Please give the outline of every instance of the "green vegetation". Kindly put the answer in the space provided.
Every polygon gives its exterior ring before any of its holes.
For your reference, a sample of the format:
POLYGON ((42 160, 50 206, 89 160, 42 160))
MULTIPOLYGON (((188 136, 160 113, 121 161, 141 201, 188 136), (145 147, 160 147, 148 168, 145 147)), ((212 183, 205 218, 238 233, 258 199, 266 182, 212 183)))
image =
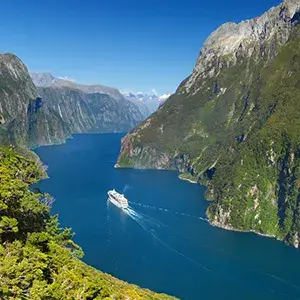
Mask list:
POLYGON ((128 157, 124 155, 125 156, 121 156, 118 161, 118 165, 119 164, 124 168, 128 168, 133 167, 132 163, 128 157))
MULTIPOLYGON (((299 25, 294 28, 285 44, 280 44, 275 36, 265 43, 262 52, 259 46, 247 44, 243 47, 251 47, 251 55, 241 55, 235 60, 227 56, 222 59, 229 63, 218 69, 219 61, 212 58, 209 64, 219 71, 212 77, 202 74, 189 90, 185 91, 184 81, 175 95, 171 96, 161 109, 151 116, 150 126, 142 126, 150 120, 148 119, 125 139, 132 142, 123 145, 120 157, 129 165, 143 164, 144 167, 153 168, 154 155, 163 153, 170 159, 164 168, 174 165, 183 173, 189 173, 208 186, 207 197, 215 200, 208 209, 207 213, 211 222, 217 226, 248 231, 249 230, 273 236, 297 247, 299 243, 300 231, 300 128, 300 29, 299 25)), ((189 175, 183 174, 182 178, 189 178, 189 175)), ((245 48, 243 53, 250 53, 245 48)))
POLYGON ((169 299, 170 297, 154 293, 123 282, 88 266, 79 260, 83 253, 80 247, 72 241, 72 232, 68 229, 60 229, 57 216, 50 216, 50 208, 53 201, 52 197, 39 191, 35 193, 29 190, 29 186, 39 180, 43 174, 39 166, 33 161, 15 153, 12 148, 0 148, 0 250, 0 299, 121 299, 169 299))
POLYGON ((299 49, 300 51, 299 28, 296 28, 286 46, 281 47, 279 54, 260 72, 260 89, 255 91, 257 85, 252 85, 250 91, 254 90, 257 98, 255 106, 256 110, 252 115, 256 124, 245 142, 231 145, 236 149, 235 153, 228 155, 222 166, 218 168, 212 182, 217 201, 210 206, 209 212, 212 222, 215 217, 222 218, 220 209, 231 213, 226 220, 227 225, 243 230, 253 230, 275 236, 297 246, 299 230, 298 226, 300 219, 299 213, 300 195, 298 180, 299 176, 300 140, 297 133, 300 129, 300 121, 298 112, 300 108, 299 100, 300 96, 299 84, 300 76, 299 70, 300 62, 299 49))

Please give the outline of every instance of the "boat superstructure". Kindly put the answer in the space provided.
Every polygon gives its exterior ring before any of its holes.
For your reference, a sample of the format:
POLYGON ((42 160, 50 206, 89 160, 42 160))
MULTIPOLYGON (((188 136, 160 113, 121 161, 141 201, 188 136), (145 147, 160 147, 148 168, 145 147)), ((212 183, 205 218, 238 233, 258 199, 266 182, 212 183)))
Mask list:
POLYGON ((124 209, 128 208, 128 201, 126 197, 122 194, 119 193, 114 189, 109 191, 108 192, 109 201, 118 207, 122 209, 124 209))

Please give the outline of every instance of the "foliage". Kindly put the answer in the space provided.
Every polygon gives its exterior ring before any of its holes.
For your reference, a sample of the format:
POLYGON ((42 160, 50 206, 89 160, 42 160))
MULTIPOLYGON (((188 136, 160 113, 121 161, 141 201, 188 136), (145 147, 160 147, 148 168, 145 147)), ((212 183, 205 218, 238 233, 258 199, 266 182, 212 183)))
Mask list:
POLYGON ((58 217, 50 215, 50 209, 53 199, 48 195, 30 191, 29 186, 37 181, 43 174, 38 164, 15 153, 12 148, 0 148, 0 267, 0 299, 7 299, 129 299, 169 299, 170 297, 154 293, 123 282, 88 266, 79 260, 83 253, 80 247, 72 241, 73 233, 68 229, 59 228, 58 217))
POLYGON ((243 52, 234 59, 228 56, 219 58, 212 57, 208 65, 216 70, 214 76, 209 75, 210 69, 204 70, 195 81, 190 91, 184 90, 184 82, 159 110, 124 139, 133 141, 126 147, 122 147, 121 159, 128 165, 135 165, 135 161, 141 160, 145 167, 152 167, 153 153, 164 153, 181 172, 186 172, 208 186, 207 196, 214 200, 207 212, 210 220, 214 225, 248 231, 249 230, 273 236, 297 246, 300 233, 300 120, 299 116, 300 106, 300 25, 294 27, 287 42, 279 43, 275 36, 262 45, 251 45, 243 44, 243 52), (190 158, 182 164, 179 163, 183 155, 190 158), (152 149, 148 154, 142 151, 148 147, 152 149), (213 170, 213 176, 207 176, 213 170), (220 67, 221 59, 224 64, 220 67))
POLYGON ((300 129, 299 114, 300 105, 299 100, 300 94, 299 85, 300 75, 299 70, 300 62, 299 49, 300 51, 299 28, 296 28, 287 44, 281 47, 278 55, 259 71, 260 84, 255 83, 250 87, 250 91, 256 90, 256 102, 252 115, 253 126, 248 134, 247 139, 241 143, 231 144, 234 151, 229 154, 218 169, 212 181, 214 188, 215 196, 217 201, 209 208, 211 220, 221 217, 220 212, 221 208, 231 214, 226 221, 227 225, 243 230, 252 230, 271 235, 288 242, 297 245, 297 241, 293 238, 299 234, 299 210, 300 196, 299 192, 300 140, 297 133, 300 129))

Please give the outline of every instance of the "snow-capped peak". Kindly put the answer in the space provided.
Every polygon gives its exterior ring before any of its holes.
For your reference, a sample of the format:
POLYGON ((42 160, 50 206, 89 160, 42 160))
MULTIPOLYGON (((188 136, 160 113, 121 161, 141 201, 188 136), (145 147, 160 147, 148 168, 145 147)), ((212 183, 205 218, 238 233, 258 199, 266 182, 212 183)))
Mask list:
POLYGON ((165 102, 170 95, 168 94, 164 94, 160 96, 157 94, 156 90, 152 89, 151 93, 138 92, 126 91, 128 92, 122 91, 122 93, 126 99, 132 102, 136 103, 141 102, 145 104, 148 109, 150 113, 153 113, 161 104, 165 102))

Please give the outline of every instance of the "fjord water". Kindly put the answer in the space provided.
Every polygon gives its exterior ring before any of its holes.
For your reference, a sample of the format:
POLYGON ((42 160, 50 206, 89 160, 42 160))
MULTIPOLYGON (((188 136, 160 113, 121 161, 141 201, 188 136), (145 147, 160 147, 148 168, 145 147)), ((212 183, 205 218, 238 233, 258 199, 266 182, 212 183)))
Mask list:
POLYGON ((71 227, 76 234, 75 240, 85 251, 84 261, 92 266, 126 281, 160 292, 164 292, 185 299, 300 299, 300 255, 299 251, 280 242, 250 233, 231 232, 210 226, 205 220, 205 211, 208 205, 204 198, 204 187, 179 180, 177 172, 148 170, 114 169, 120 146, 121 134, 105 134, 101 135, 76 135, 64 145, 37 148, 36 152, 47 166, 49 178, 39 183, 39 188, 53 195, 56 199, 52 211, 59 214, 61 226, 71 227), (124 193, 130 202, 130 210, 125 213, 107 202, 107 191, 113 188, 124 193))

